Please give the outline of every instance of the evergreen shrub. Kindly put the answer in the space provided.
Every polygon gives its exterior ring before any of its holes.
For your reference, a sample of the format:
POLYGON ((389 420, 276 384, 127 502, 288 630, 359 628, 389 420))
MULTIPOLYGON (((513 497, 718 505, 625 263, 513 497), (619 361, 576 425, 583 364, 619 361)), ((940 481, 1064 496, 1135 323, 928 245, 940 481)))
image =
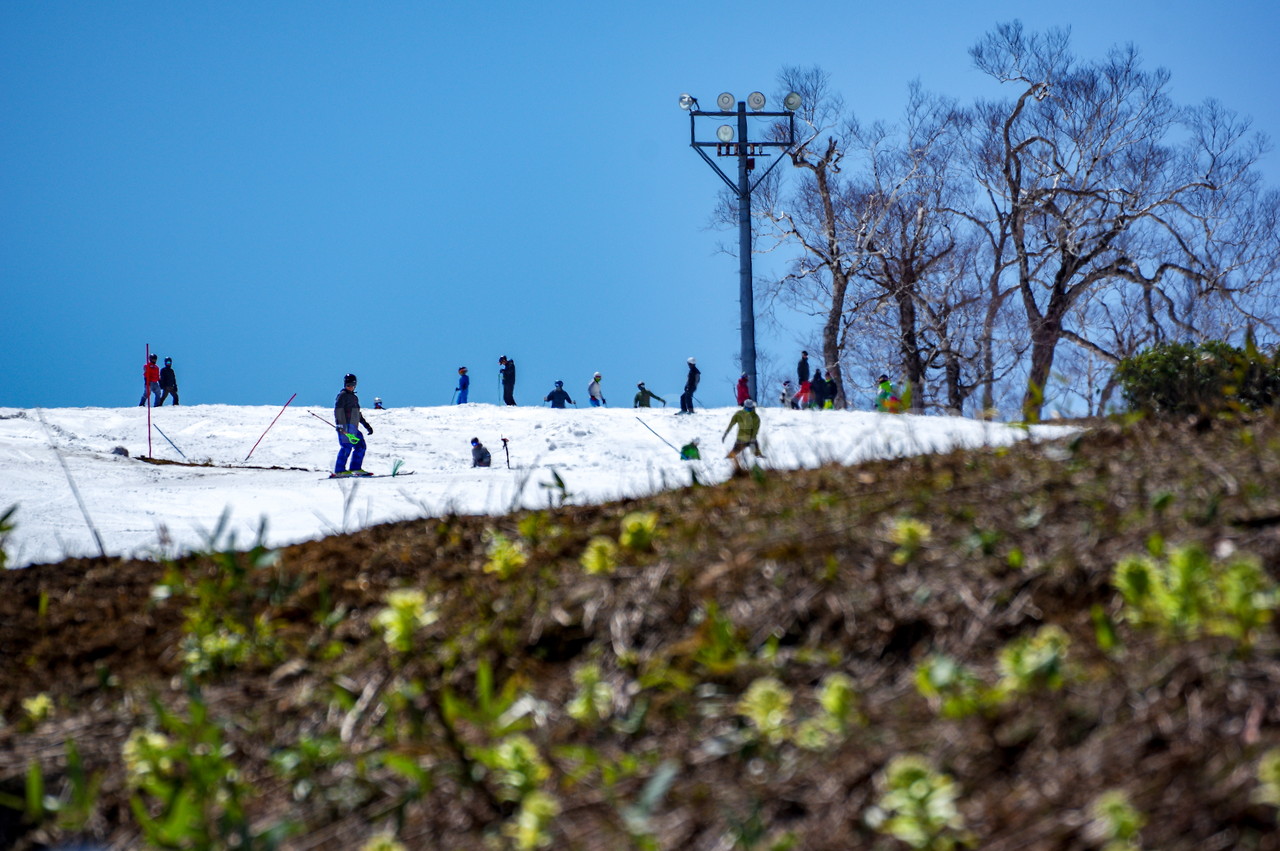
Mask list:
POLYGON ((1259 350, 1250 340, 1242 350, 1221 341, 1208 341, 1197 344, 1163 342, 1122 361, 1117 367, 1115 376, 1130 409, 1148 413, 1175 415, 1211 414, 1234 410, 1256 410, 1280 403, 1280 347, 1269 355, 1259 350))

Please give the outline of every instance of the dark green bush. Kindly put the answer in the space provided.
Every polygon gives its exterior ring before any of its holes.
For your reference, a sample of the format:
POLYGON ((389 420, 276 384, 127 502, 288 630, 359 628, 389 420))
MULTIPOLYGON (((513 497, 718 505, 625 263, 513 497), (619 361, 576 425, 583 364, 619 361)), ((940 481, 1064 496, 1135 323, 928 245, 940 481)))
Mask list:
POLYGON ((1177 343, 1159 344, 1121 362, 1116 369, 1116 377, 1127 403, 1132 410, 1163 414, 1210 414, 1233 410, 1255 410, 1280 403, 1280 348, 1269 355, 1261 351, 1250 340, 1242 350, 1220 341, 1207 341, 1199 344, 1177 343))

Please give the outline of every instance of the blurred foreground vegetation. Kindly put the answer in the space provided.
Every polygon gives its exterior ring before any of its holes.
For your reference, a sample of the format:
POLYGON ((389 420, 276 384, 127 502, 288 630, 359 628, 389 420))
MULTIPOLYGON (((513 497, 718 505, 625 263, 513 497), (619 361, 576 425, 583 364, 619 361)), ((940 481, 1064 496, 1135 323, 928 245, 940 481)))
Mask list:
POLYGON ((1280 640, 1273 615, 1280 600, 1280 419, 1275 417, 1089 423, 1070 440, 796 472, 755 471, 717 487, 691 487, 644 500, 488 517, 450 517, 392 524, 272 552, 213 537, 207 553, 168 564, 95 558, 0 573, 0 846, 34 850, 77 839, 115 848, 512 848, 519 849, 1280 848, 1280 640))

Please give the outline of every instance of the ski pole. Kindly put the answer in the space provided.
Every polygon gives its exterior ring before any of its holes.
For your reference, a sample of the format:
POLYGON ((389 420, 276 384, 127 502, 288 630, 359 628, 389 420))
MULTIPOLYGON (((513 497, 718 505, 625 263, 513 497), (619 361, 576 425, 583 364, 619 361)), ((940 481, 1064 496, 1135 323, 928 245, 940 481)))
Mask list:
POLYGON ((337 427, 334 423, 330 423, 329 421, 318 415, 313 412, 307 411, 310 415, 316 418, 330 427, 336 429, 337 427))
POLYGON ((637 415, 636 419, 660 440, 678 453, 681 451, 660 435, 639 417, 637 415))
MULTIPOLYGON (((151 407, 151 394, 149 382, 147 381, 145 369, 148 367, 144 366, 144 398, 146 399, 147 407, 148 437, 148 458, 152 457, 153 453, 152 446, 151 428, 152 424, 151 407)), ((146 365, 150 366, 150 351, 149 342, 146 345, 146 365)))
POLYGON ((280 412, 276 416, 251 449, 244 460, 247 461, 270 429, 280 417, 288 406, 296 397, 296 391, 285 404, 280 412))
POLYGON ((508 469, 510 470, 510 459, 508 443, 508 439, 502 436, 500 439, 503 445, 504 451, 506 455, 506 461, 508 469))
POLYGON ((190 460, 185 455, 164 432, 160 429, 158 425, 154 425, 155 430, 160 433, 165 440, 186 460, 190 460))
POLYGON ((450 406, 451 405, 453 405, 455 400, 457 396, 458 390, 456 387, 451 398, 450 406))

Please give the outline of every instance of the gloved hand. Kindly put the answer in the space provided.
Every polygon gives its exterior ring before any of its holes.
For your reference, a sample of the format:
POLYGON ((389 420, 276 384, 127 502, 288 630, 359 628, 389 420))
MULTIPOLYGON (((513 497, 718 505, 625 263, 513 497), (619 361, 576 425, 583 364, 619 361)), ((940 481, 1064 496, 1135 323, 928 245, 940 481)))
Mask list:
POLYGON ((364 427, 366 431, 369 435, 373 435, 373 428, 367 423, 363 423, 364 427))

